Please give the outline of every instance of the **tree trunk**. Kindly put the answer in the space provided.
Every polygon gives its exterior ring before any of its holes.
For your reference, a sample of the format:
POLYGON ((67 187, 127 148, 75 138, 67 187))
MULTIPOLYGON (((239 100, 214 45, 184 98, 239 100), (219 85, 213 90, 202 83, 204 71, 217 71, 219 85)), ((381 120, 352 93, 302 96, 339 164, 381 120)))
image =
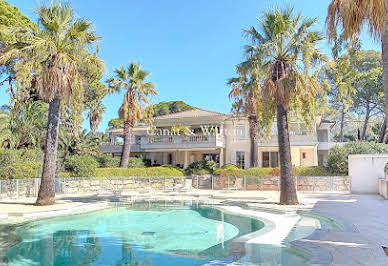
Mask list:
POLYGON ((387 20, 386 28, 385 32, 382 35, 382 55, 383 73, 384 93, 385 99, 385 116, 388 117, 388 22, 387 20))
POLYGON ((256 143, 257 135, 257 119, 255 115, 251 115, 248 119, 249 120, 249 124, 250 144, 250 167, 257 167, 258 165, 258 157, 257 148, 258 148, 256 143))
POLYGON ((37 200, 35 205, 51 205, 55 203, 55 179, 57 163, 58 132, 60 116, 60 99, 53 99, 49 104, 49 109, 47 127, 47 133, 46 138, 44 159, 43 166, 43 170, 40 187, 37 200))
POLYGON ((282 104, 277 104, 277 118, 278 138, 280 161, 280 204, 285 205, 294 205, 298 204, 295 182, 292 171, 291 148, 290 146, 288 124, 287 112, 282 104))
POLYGON ((387 117, 385 116, 383 123, 380 130, 379 143, 384 143, 384 141, 386 133, 387 121, 387 117))
POLYGON ((363 127, 361 135, 361 140, 366 140, 366 132, 369 119, 370 115, 370 110, 369 103, 367 103, 366 107, 366 111, 363 127))
POLYGON ((124 142, 122 154, 120 163, 120 167, 123 168, 128 168, 128 162, 130 155, 131 136, 131 129, 132 129, 130 121, 125 121, 124 124, 124 142))
POLYGON ((345 111, 345 107, 343 104, 341 112, 340 131, 340 137, 339 141, 342 142, 343 142, 344 132, 344 121, 345 111))

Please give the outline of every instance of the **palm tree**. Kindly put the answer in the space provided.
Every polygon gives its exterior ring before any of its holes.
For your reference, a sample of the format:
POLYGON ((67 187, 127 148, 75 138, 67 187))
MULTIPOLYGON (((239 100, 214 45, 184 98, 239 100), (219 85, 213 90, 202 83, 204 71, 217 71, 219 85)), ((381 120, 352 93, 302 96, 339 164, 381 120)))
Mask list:
POLYGON ((365 24, 367 24, 369 32, 375 39, 381 40, 382 46, 383 76, 385 101, 385 114, 388 118, 388 38, 388 1, 384 0, 333 0, 329 6, 326 20, 328 31, 328 36, 331 41, 339 35, 343 36, 346 39, 351 39, 361 32, 365 24), (338 27, 342 28, 343 32, 339 34, 337 32, 338 27))
POLYGON ((106 109, 104 105, 100 100, 96 101, 92 101, 89 105, 88 119, 89 119, 90 129, 94 135, 95 132, 96 133, 99 126, 102 120, 102 116, 106 109))
POLYGON ((274 116, 276 112, 280 161, 280 173, 281 177, 280 190, 280 204, 298 204, 295 183, 292 172, 292 166, 288 124, 290 114, 298 118, 303 118, 306 124, 311 126, 315 116, 313 111, 315 106, 317 92, 321 90, 317 77, 318 71, 313 71, 313 66, 317 65, 325 57, 316 46, 322 38, 319 32, 312 31, 311 27, 316 23, 316 19, 307 18, 303 19, 300 15, 294 15, 292 7, 284 10, 277 9, 267 12, 259 19, 260 31, 253 27, 245 30, 246 34, 254 41, 253 45, 246 46, 246 52, 249 58, 239 66, 243 69, 255 69, 261 72, 265 78, 263 87, 259 91, 256 101, 258 122, 267 129, 267 134, 271 130, 274 116))
POLYGON ((119 110, 119 116, 124 122, 124 142, 120 165, 123 169, 128 167, 128 161, 130 154, 130 145, 132 134, 132 129, 140 120, 151 119, 152 117, 151 108, 146 108, 150 103, 149 97, 151 97, 158 94, 154 84, 146 81, 150 73, 142 70, 140 64, 134 63, 130 63, 127 69, 123 66, 122 66, 115 70, 115 77, 108 80, 109 88, 113 91, 119 91, 123 89, 125 90, 124 101, 119 110))
POLYGON ((258 145, 257 147, 256 142, 258 135, 258 126, 256 110, 256 104, 255 99, 257 98, 257 94, 261 86, 260 81, 256 73, 250 74, 244 74, 241 70, 237 69, 239 76, 240 77, 228 79, 227 84, 232 87, 229 94, 229 98, 233 101, 232 108, 232 112, 239 113, 244 113, 248 118, 249 125, 250 147, 250 163, 251 167, 258 167, 258 145))
POLYGON ((42 5, 36 10, 41 28, 34 32, 24 30, 25 38, 25 43, 17 46, 7 46, 5 52, 0 58, 0 63, 4 64, 12 60, 16 61, 13 69, 16 75, 19 93, 30 90, 33 86, 40 98, 49 104, 47 131, 45 143, 45 152, 41 185, 36 203, 38 205, 49 205, 55 203, 55 197, 54 180, 56 172, 58 137, 58 129, 60 118, 61 105, 66 106, 75 115, 82 115, 82 103, 84 84, 81 65, 88 61, 90 65, 96 65, 103 68, 103 63, 95 55, 85 56, 85 50, 99 39, 91 29, 93 25, 84 19, 75 19, 72 8, 68 5, 54 2, 49 6, 42 5))

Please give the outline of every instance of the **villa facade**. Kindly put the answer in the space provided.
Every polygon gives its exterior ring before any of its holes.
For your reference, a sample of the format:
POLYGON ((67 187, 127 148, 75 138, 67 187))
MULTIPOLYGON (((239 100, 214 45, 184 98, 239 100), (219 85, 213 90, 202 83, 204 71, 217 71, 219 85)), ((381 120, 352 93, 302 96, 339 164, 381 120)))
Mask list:
MULTIPOLYGON (((147 125, 140 125, 132 130, 131 156, 141 156, 150 160, 153 165, 159 165, 168 164, 186 167, 192 162, 200 160, 215 160, 220 167, 227 163, 232 163, 244 168, 250 168, 250 144, 248 119, 246 117, 209 111, 201 109, 187 111, 156 117, 152 127, 147 125)), ((327 164, 328 150, 336 144, 332 142, 330 131, 335 123, 318 117, 313 128, 308 130, 302 127, 295 122, 290 122, 290 137, 292 160, 293 166, 314 166, 327 164)), ((258 167, 279 167, 279 151, 277 139, 277 132, 275 123, 270 137, 260 138, 254 142, 258 149, 258 167)), ((100 143, 100 152, 117 156, 121 156, 123 128, 106 130, 110 137, 110 143, 100 143)))

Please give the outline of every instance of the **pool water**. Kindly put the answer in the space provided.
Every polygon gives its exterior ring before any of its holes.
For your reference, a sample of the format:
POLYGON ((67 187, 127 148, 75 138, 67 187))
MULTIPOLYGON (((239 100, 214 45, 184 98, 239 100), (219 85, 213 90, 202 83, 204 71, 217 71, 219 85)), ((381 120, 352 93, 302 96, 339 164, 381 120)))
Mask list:
MULTIPOLYGON (((9 249, 5 254, 9 265, 171 265, 225 265, 234 263, 238 265, 260 265, 261 261, 255 258, 253 263, 238 249, 231 244, 234 239, 259 230, 263 228, 264 223, 255 219, 223 213, 218 209, 206 206, 197 206, 173 204, 167 205, 156 203, 138 203, 131 207, 119 207, 90 213, 31 222, 15 228, 15 233, 22 238, 20 242, 9 249), (223 242, 217 234, 217 227, 223 223, 223 242)), ((282 265, 302 265, 310 259, 287 247, 275 247, 281 257, 282 265)), ((270 253, 275 252, 275 248, 266 246, 270 253)), ((262 262, 266 265, 279 265, 268 261, 262 262)), ((254 245, 248 248, 253 250, 253 255, 257 253, 254 245)))

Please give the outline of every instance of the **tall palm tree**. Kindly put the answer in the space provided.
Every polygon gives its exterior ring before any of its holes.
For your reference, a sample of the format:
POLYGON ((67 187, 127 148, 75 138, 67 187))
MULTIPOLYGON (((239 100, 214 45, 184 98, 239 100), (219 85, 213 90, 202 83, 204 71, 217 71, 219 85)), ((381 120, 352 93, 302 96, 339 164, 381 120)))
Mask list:
POLYGON ((326 20, 328 31, 328 36, 331 41, 341 34, 346 39, 351 39, 361 32, 365 24, 367 24, 369 32, 375 39, 381 40, 382 46, 383 76, 385 101, 385 114, 388 118, 388 1, 384 0, 333 0, 329 6, 326 20), (339 35, 337 31, 340 26, 344 30, 339 35))
POLYGON ((102 120, 102 116, 106 109, 104 105, 101 101, 102 100, 97 100, 99 101, 94 101, 89 104, 88 103, 89 107, 88 117, 90 126, 90 130, 91 130, 93 134, 97 132, 99 126, 102 120))
POLYGON ((151 108, 146 108, 150 103, 150 97, 158 94, 154 84, 152 82, 148 82, 147 79, 150 73, 141 69, 141 65, 136 63, 130 63, 130 65, 126 68, 122 66, 115 70, 115 77, 108 80, 109 88, 113 91, 125 90, 124 101, 119 110, 119 116, 124 122, 124 142, 120 165, 123 169, 128 167, 128 161, 130 154, 130 145, 132 134, 132 128, 141 120, 152 118, 151 108))
POLYGON ((242 113, 248 116, 249 127, 250 145, 250 167, 258 167, 258 147, 256 142, 258 135, 258 126, 256 110, 256 104, 255 100, 257 97, 258 92, 261 85, 257 73, 250 74, 242 73, 242 71, 237 68, 237 70, 239 77, 228 79, 227 84, 232 87, 229 94, 229 98, 233 101, 232 108, 232 112, 238 113, 242 113))
POLYGON ((294 115, 298 118, 303 118, 306 124, 311 126, 314 119, 314 110, 317 92, 321 90, 317 77, 318 72, 312 69, 325 57, 316 46, 322 38, 319 32, 312 31, 311 27, 316 23, 316 19, 307 18, 303 19, 300 15, 295 15, 292 8, 282 10, 275 9, 265 12, 259 20, 259 31, 254 27, 245 30, 246 34, 254 41, 253 45, 246 46, 246 52, 250 57, 239 66, 243 69, 256 69, 262 72, 265 78, 263 87, 258 93, 256 110, 259 123, 267 129, 267 133, 272 127, 273 118, 276 112, 278 135, 278 141, 280 157, 280 173, 281 177, 280 188, 280 204, 297 204, 298 202, 292 168, 288 123, 289 116, 294 115))
POLYGON ((0 58, 0 63, 3 64, 12 60, 16 61, 14 67, 19 91, 26 91, 33 87, 37 92, 40 98, 49 104, 47 131, 45 143, 45 153, 41 185, 36 203, 38 205, 49 205, 55 203, 55 197, 54 180, 56 172, 58 137, 58 129, 60 118, 61 105, 67 105, 73 114, 82 114, 83 85, 84 81, 81 70, 81 64, 89 63, 103 68, 103 63, 95 56, 85 56, 84 51, 99 39, 92 29, 92 24, 82 19, 75 19, 72 8, 68 5, 52 1, 50 6, 42 5, 36 9, 39 20, 40 28, 35 32, 24 31, 25 37, 25 43, 6 47, 6 51, 0 58))

